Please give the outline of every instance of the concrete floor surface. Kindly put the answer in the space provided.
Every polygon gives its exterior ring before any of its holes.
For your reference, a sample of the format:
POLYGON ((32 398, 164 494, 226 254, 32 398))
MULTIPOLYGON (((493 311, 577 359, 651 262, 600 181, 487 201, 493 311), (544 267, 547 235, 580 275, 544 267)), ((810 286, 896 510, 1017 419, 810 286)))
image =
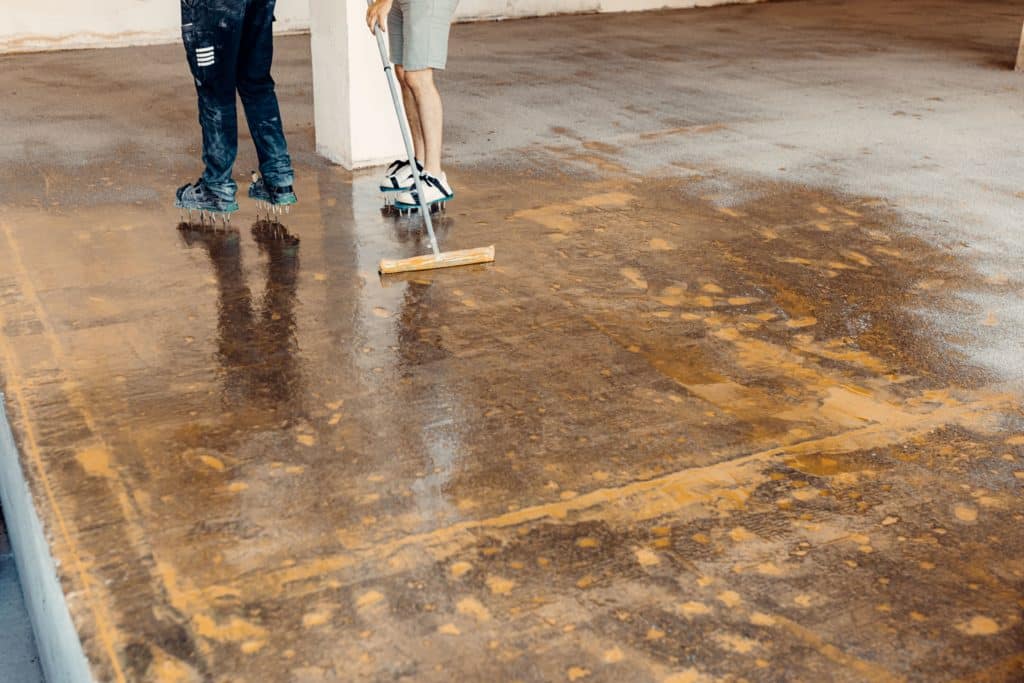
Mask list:
MULTIPOLYGON (((497 264, 378 280, 377 259, 422 253, 426 242, 416 223, 382 213, 374 172, 346 173, 314 155, 308 38, 279 40, 276 73, 298 171, 299 204, 282 239, 245 208, 231 232, 179 224, 169 205, 173 187, 199 174, 194 100, 179 46, 0 58, 0 205, 0 370, 22 456, 83 643, 99 681, 553 680, 588 681, 1015 681, 1024 677, 1024 417, 1021 410, 1021 77, 1008 70, 1021 21, 1012 2, 861 2, 798 2, 640 15, 573 17, 456 27, 447 76, 451 176, 460 195, 439 227, 446 249, 497 244, 497 264)), ((256 164, 245 140, 238 174, 256 164)))

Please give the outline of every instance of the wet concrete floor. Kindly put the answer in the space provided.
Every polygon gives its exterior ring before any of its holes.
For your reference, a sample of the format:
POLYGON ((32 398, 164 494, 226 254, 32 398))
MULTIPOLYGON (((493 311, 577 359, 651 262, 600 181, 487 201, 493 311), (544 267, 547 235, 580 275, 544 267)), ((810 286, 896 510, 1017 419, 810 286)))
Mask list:
MULTIPOLYGON (((932 240, 907 218, 903 198, 768 175, 742 175, 693 159, 716 122, 635 131, 671 164, 645 169, 613 129, 563 144, 527 144, 489 160, 455 132, 450 170, 460 196, 439 227, 446 248, 497 244, 497 264, 379 280, 377 259, 422 253, 426 241, 415 223, 382 214, 373 171, 350 174, 315 157, 310 128, 308 38, 280 40, 278 77, 298 167, 299 204, 281 238, 244 209, 229 232, 181 224, 167 201, 174 186, 197 174, 192 97, 177 47, 2 58, 3 108, 15 136, 2 145, 0 237, 0 371, 23 462, 88 657, 99 681, 521 680, 526 681, 1013 681, 1024 676, 1024 418, 1018 381, 973 358, 1002 320, 964 292, 1004 302, 1019 300, 1022 282, 1010 259, 982 268, 954 231, 932 240), (967 329, 942 324, 951 317, 991 322, 967 329)), ((786 4, 628 18, 642 30, 690 20, 745 30, 841 5, 786 4)), ((460 92, 448 114, 472 118, 455 58, 446 85, 460 92)), ((507 24, 459 27, 455 35, 500 41, 507 24)), ((667 91, 642 105, 667 117, 686 103, 667 91)), ((616 18, 586 17, 534 22, 535 27, 589 26, 616 18)), ((985 27, 1001 27, 1003 5, 993 3, 985 27)), ((846 40, 875 40, 858 30, 846 40)))

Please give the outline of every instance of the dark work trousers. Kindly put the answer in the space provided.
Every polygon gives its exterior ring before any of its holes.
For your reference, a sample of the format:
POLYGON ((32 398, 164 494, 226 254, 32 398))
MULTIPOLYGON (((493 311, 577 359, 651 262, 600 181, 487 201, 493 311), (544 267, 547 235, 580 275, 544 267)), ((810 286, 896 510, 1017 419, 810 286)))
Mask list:
POLYGON ((272 77, 274 0, 181 0, 183 42, 197 89, 199 116, 203 137, 204 182, 216 193, 226 199, 234 199, 237 188, 232 171, 237 152, 237 128, 236 91, 241 99, 251 134, 257 150, 261 173, 269 185, 286 186, 294 184, 294 175, 283 131, 279 106, 272 77))

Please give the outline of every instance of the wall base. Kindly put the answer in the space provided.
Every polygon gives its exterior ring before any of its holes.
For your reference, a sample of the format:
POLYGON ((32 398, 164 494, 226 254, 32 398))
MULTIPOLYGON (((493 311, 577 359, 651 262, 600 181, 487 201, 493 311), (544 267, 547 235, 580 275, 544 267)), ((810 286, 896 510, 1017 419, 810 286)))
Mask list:
MULTIPOLYGON (((9 53, 24 53, 81 49, 94 49, 173 44, 181 41, 181 29, 177 26, 155 31, 124 32, 115 34, 88 32, 82 32, 69 35, 48 36, 40 35, 19 35, 8 37, 0 37, 0 54, 9 53)), ((308 32, 308 22, 299 22, 279 23, 275 28, 275 35, 294 35, 308 32)))
POLYGON ((391 163, 399 156, 405 157, 405 153, 394 154, 383 157, 378 157, 363 159, 351 159, 335 153, 329 149, 317 146, 316 153, 323 157, 332 163, 343 167, 348 170, 357 170, 384 166, 391 163))

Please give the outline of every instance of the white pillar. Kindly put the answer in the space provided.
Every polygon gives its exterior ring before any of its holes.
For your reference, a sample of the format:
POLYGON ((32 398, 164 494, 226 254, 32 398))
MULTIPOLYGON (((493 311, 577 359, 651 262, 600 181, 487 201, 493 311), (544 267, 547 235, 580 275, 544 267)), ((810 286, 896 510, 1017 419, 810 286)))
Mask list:
POLYGON ((1016 62, 1016 70, 1020 71, 1024 71, 1024 28, 1022 28, 1022 32, 1021 39, 1016 62))
POLYGON ((316 146, 317 152, 334 162, 351 169, 380 165, 405 156, 404 149, 375 39, 365 25, 366 0, 310 0, 311 30, 316 146))

